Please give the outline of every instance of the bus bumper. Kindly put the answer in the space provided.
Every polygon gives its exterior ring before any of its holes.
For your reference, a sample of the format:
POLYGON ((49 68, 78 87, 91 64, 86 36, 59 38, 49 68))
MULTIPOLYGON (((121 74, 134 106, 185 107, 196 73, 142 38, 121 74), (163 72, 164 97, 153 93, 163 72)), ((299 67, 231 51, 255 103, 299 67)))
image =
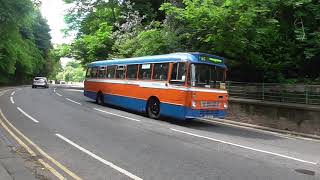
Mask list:
POLYGON ((203 110, 189 109, 189 107, 186 111, 186 116, 185 114, 186 119, 201 118, 225 118, 226 114, 226 111, 224 110, 203 110))

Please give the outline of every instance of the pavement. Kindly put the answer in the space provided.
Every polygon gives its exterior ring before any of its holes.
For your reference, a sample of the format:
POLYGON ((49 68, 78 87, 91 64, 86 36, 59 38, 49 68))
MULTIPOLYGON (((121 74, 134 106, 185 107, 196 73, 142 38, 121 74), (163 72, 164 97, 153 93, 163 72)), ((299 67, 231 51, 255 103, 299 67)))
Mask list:
POLYGON ((285 136, 268 132, 209 123, 200 120, 188 121, 181 121, 165 118, 158 120, 150 119, 141 114, 109 106, 98 106, 91 100, 84 97, 81 89, 51 88, 47 89, 24 87, 8 90, 0 98, 0 110, 7 121, 5 122, 36 156, 37 162, 43 162, 41 167, 47 170, 42 177, 49 179, 139 179, 171 180, 175 179, 192 180, 196 179, 247 180, 283 180, 320 179, 320 141, 299 139, 293 136, 285 136))

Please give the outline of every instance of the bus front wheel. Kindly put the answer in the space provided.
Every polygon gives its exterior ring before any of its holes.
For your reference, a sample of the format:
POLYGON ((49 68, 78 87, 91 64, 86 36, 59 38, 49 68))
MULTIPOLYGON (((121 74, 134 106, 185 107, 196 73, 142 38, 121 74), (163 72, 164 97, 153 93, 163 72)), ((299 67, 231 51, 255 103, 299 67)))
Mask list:
POLYGON ((104 97, 102 93, 100 92, 99 92, 96 97, 96 103, 100 105, 104 105, 104 97))
POLYGON ((160 116, 160 102, 157 98, 153 97, 154 98, 150 98, 147 104, 147 112, 149 117, 153 119, 158 119, 160 116))

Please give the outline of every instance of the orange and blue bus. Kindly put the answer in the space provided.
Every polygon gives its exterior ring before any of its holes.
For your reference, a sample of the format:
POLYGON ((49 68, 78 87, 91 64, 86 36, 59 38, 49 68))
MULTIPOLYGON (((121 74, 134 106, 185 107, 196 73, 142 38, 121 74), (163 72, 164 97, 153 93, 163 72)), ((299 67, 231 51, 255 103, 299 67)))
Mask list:
POLYGON ((225 85, 226 74, 227 68, 222 57, 203 53, 174 53, 170 54, 110 60, 95 61, 87 65, 86 79, 84 83, 84 95, 94 100, 99 104, 107 104, 116 106, 133 111, 146 113, 150 118, 157 119, 161 116, 179 119, 188 119, 210 117, 224 118, 226 113, 228 94, 225 85))

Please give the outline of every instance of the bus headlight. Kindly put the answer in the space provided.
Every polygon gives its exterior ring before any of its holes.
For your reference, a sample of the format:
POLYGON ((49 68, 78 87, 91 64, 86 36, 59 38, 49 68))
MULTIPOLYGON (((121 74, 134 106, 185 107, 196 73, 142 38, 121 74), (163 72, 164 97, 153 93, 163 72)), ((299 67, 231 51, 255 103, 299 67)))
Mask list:
POLYGON ((192 101, 192 108, 196 108, 196 102, 194 101, 192 101))
POLYGON ((227 103, 223 103, 225 104, 223 105, 226 110, 228 108, 228 104, 227 103))

